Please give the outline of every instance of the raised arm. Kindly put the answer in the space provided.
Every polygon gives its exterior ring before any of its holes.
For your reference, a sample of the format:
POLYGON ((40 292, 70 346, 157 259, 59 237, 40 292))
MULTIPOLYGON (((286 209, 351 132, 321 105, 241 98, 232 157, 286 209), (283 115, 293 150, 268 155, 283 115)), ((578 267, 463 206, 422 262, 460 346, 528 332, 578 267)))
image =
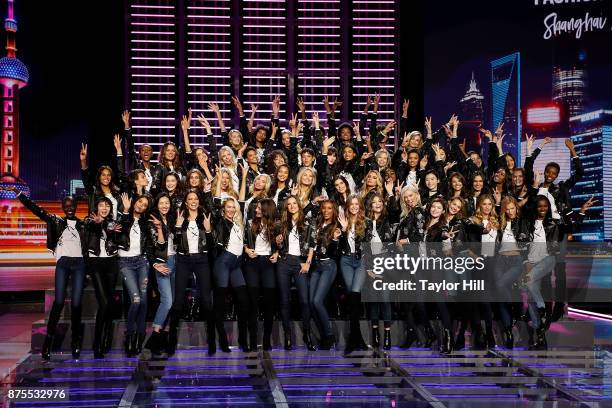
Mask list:
POLYGON ((581 180, 584 175, 584 170, 580 160, 576 152, 575 147, 571 139, 566 139, 565 144, 569 151, 574 167, 574 171, 568 180, 567 179, 564 183, 568 190, 572 188, 577 182, 581 180))
POLYGON ((188 110, 188 115, 183 115, 181 122, 181 128, 183 137, 184 151, 187 154, 191 154, 191 148, 189 138, 189 134, 190 126, 192 119, 192 111, 190 107, 188 110))

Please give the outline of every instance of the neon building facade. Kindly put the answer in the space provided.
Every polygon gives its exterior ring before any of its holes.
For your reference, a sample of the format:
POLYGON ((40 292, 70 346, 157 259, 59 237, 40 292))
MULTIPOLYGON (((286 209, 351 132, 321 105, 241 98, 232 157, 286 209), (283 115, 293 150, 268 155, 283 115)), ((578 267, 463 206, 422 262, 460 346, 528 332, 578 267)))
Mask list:
POLYGON ((491 72, 491 104, 492 118, 491 126, 494 130, 500 123, 504 122, 504 132, 506 136, 503 141, 503 152, 512 154, 519 164, 522 162, 520 156, 521 123, 520 106, 521 101, 520 80, 521 82, 520 73, 521 66, 520 57, 520 53, 514 53, 490 62, 491 72))

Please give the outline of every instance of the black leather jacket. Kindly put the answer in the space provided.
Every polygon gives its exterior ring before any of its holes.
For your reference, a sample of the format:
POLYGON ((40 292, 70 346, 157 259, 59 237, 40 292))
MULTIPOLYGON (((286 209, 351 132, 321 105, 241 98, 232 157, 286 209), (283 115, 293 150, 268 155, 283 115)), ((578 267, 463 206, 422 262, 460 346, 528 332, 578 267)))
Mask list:
MULTIPOLYGON (((47 224, 47 238, 46 247, 50 250, 54 252, 57 246, 59 240, 67 226, 67 219, 47 212, 23 194, 23 193, 19 193, 17 197, 23 205, 31 211, 35 215, 47 224)), ((84 224, 82 220, 76 219, 76 228, 79 233, 80 237, 83 258, 87 256, 85 233, 84 224)))
POLYGON ((338 224, 329 224, 324 227, 316 231, 315 236, 315 242, 316 246, 315 253, 315 259, 319 260, 328 258, 333 259, 337 258, 339 245, 339 240, 329 239, 329 235, 330 230, 335 230, 333 229, 338 228, 338 224))
MULTIPOLYGON (((216 244, 217 255, 227 248, 232 228, 233 228, 234 224, 233 222, 222 216, 217 216, 219 217, 214 217, 212 235, 214 244, 215 242, 216 244)), ((239 211, 241 209, 236 209, 239 211)))
MULTIPOLYGON (((578 157, 572 158, 572 163, 574 167, 574 172, 568 179, 557 184, 551 184, 548 189, 549 193, 554 197, 556 206, 559 214, 565 214, 572 210, 570 191, 573 186, 583 178, 584 170, 580 160, 578 157)), ((529 186, 533 181, 533 170, 528 171, 527 168, 533 169, 533 163, 537 158, 541 150, 537 147, 530 157, 528 156, 525 163, 526 171, 525 183, 529 183, 529 186)))
MULTIPOLYGON (((174 231, 174 238, 176 245, 177 254, 182 255, 189 254, 188 235, 190 233, 188 230, 189 220, 186 218, 181 226, 175 226, 174 231)), ((206 232, 203 224, 203 217, 199 217, 195 220, 199 230, 198 243, 198 253, 206 253, 213 250, 215 240, 213 236, 214 234, 214 229, 209 233, 206 232)))
MULTIPOLYGON (((253 232, 252 227, 253 220, 249 220, 245 226, 244 233, 244 245, 251 249, 255 249, 256 240, 258 236, 253 232)), ((273 253, 277 250, 275 241, 274 240, 270 243, 271 247, 271 252, 273 253)), ((277 224, 274 228, 273 236, 277 236, 279 227, 277 224)))
MULTIPOLYGON (((300 255, 303 259, 307 257, 311 249, 315 249, 316 244, 315 239, 315 229, 313 225, 309 222, 306 219, 302 228, 298 231, 299 237, 300 255)), ((287 255, 289 246, 288 236, 291 232, 290 230, 283 234, 283 243, 281 244, 279 249, 282 256, 287 255)))
POLYGON ((425 229, 425 210, 420 207, 416 207, 411 210, 406 217, 401 220, 397 230, 397 241, 405 239, 408 239, 410 243, 422 242, 425 229))
MULTIPOLYGON (((168 259, 168 238, 171 232, 173 233, 170 226, 162 222, 162 232, 163 236, 159 236, 157 227, 150 221, 148 224, 149 231, 153 244, 152 250, 153 248, 152 258, 154 259, 154 263, 166 263, 168 259), (164 243, 160 243, 161 240, 164 243)), ((176 246, 176 236, 173 239, 173 246, 176 246)))
MULTIPOLYGON (((339 243, 341 255, 346 256, 351 256, 352 254, 351 248, 348 239, 351 229, 352 228, 347 228, 347 231, 343 232, 340 238, 339 243)), ((363 236, 358 235, 356 230, 355 243, 355 251, 354 255, 360 260, 362 256, 362 244, 365 238, 365 230, 363 236)))
POLYGON ((92 218, 88 217, 84 220, 85 232, 85 243, 89 254, 99 256, 101 251, 101 241, 103 229, 106 233, 105 249, 108 256, 116 256, 118 249, 116 242, 116 232, 111 229, 113 221, 109 219, 106 219, 100 224, 95 223, 92 218))
MULTIPOLYGON (((511 228, 518 247, 521 251, 522 250, 526 249, 528 244, 533 240, 533 231, 530 227, 530 221, 524 218, 514 218, 511 222, 511 228)), ((497 236, 497 242, 498 246, 500 245, 503 237, 503 230, 500 225, 500 230, 497 236)))
MULTIPOLYGON (((118 213, 118 221, 122 227, 121 231, 115 235, 118 249, 125 251, 130 250, 130 231, 132 226, 136 220, 131 214, 118 213)), ((137 221, 140 227, 140 241, 141 255, 145 255, 151 261, 153 261, 152 256, 154 251, 153 248, 153 242, 147 225, 147 221, 143 214, 137 221)))

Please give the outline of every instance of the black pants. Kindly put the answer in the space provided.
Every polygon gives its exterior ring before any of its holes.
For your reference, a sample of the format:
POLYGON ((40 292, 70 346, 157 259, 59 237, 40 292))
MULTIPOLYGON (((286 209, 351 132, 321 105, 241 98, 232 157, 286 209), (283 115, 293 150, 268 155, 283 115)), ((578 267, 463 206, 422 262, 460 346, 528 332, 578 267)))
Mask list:
POLYGON ((175 288, 173 302, 170 314, 176 317, 180 315, 185 305, 185 294, 187 285, 193 274, 197 275, 197 281, 199 286, 201 310, 206 312, 208 317, 210 315, 211 305, 211 274, 208 254, 177 255, 176 267, 175 288))
POLYGON ((258 256, 255 258, 244 257, 243 270, 248 292, 248 329, 252 339, 255 339, 257 334, 259 310, 259 299, 261 294, 263 294, 264 329, 264 339, 269 339, 272 330, 276 297, 275 295, 276 289, 275 265, 269 260, 269 256, 258 256))
POLYGON ((94 349, 98 346, 102 340, 102 336, 105 330, 110 330, 112 325, 112 318, 114 306, 114 294, 119 270, 117 257, 98 258, 90 257, 88 263, 88 270, 92 280, 98 305, 98 310, 96 316, 94 340, 94 349))

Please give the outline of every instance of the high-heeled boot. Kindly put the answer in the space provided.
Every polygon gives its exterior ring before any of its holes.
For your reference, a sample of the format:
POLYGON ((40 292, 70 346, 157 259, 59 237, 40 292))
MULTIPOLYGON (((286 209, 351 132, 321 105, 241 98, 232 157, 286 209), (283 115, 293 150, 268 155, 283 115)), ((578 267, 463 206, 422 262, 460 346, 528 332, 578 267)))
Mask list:
POLYGON ((378 348, 380 345, 380 334, 379 329, 376 325, 376 327, 372 327, 371 332, 371 344, 373 348, 378 348))
POLYGON ((262 346, 263 350, 268 351, 272 350, 271 338, 272 334, 274 314, 275 296, 275 289, 264 289, 264 293, 263 302, 264 312, 263 337, 262 346))
POLYGON ((351 312, 353 315, 352 319, 355 323, 354 339, 355 343, 355 350, 367 350, 368 348, 364 340, 361 332, 360 323, 361 313, 362 309, 361 298, 361 294, 358 292, 351 292, 352 305, 351 306, 351 312))
POLYGON ((170 315, 167 350, 168 356, 174 355, 177 349, 178 343, 178 328, 180 320, 180 311, 175 310, 171 308, 170 315))
POLYGON ((71 349, 73 358, 77 359, 80 357, 82 342, 82 334, 83 330, 81 322, 82 310, 82 306, 71 306, 71 349))
POLYGON ((63 303, 59 304, 54 302, 51 309, 48 319, 47 328, 47 332, 41 353, 43 359, 49 361, 51 356, 51 350, 53 345, 53 341, 55 333, 64 305, 63 303))
POLYGON ((227 353, 231 351, 229 344, 225 327, 226 301, 226 288, 215 288, 213 292, 213 305, 215 320, 215 326, 217 330, 218 337, 219 343, 219 347, 222 351, 227 353))
POLYGON ((146 343, 145 342, 144 348, 150 350, 153 355, 160 355, 161 337, 162 336, 161 332, 153 330, 149 338, 146 343))
POLYGON ((429 348, 432 346, 437 339, 437 337, 430 322, 429 321, 425 324, 424 328, 425 338, 425 342, 424 347, 429 348))
POLYGON ((142 352, 144 341, 146 337, 146 332, 140 332, 138 333, 137 334, 136 353, 136 354, 140 354, 142 352))
POLYGON ((216 343, 215 320, 210 310, 207 314, 207 335, 208 355, 211 356, 216 353, 216 343))
POLYGON ((260 293, 259 288, 255 287, 251 287, 247 289, 248 295, 248 307, 247 311, 248 319, 249 347, 250 351, 257 351, 258 345, 259 311, 259 301, 260 293))
POLYGON ((248 337, 249 301, 247 288, 244 286, 234 288, 235 298, 237 305, 238 339, 239 348, 244 352, 250 352, 250 348, 248 342, 248 337))
POLYGON ((440 353, 445 354, 449 354, 451 353, 453 349, 452 338, 451 330, 447 329, 443 329, 443 335, 440 347, 440 353))
POLYGON ((462 320, 460 324, 456 338, 454 343, 455 349, 460 350, 464 348, 465 346, 465 334, 467 323, 462 320))
POLYGON ((316 351, 316 348, 313 343, 311 337, 310 332, 310 328, 306 326, 303 329, 303 340, 304 344, 309 351, 316 351))
POLYGON ((103 330, 101 348, 102 353, 106 354, 109 353, 112 348, 113 343, 114 327, 113 321, 109 318, 105 323, 103 330))
POLYGON ((504 328, 504 335, 505 347, 508 349, 512 349, 514 345, 514 340, 512 326, 511 326, 504 328))
POLYGON ((383 344, 383 349, 389 351, 387 350, 391 350, 392 345, 391 344, 391 333, 390 328, 386 328, 384 329, 383 344))
POLYGON ((41 352, 41 355, 44 360, 49 361, 51 357, 51 349, 53 344, 54 338, 54 336, 47 334, 44 341, 41 352))
POLYGON ((284 349, 287 351, 289 351, 293 349, 292 338, 292 334, 290 329, 286 329, 288 330, 284 330, 284 349))
POLYGON ((401 348, 405 349, 409 349, 414 343, 414 342, 418 340, 418 336, 416 332, 413 327, 408 327, 406 330, 406 334, 405 339, 401 346, 401 348))

